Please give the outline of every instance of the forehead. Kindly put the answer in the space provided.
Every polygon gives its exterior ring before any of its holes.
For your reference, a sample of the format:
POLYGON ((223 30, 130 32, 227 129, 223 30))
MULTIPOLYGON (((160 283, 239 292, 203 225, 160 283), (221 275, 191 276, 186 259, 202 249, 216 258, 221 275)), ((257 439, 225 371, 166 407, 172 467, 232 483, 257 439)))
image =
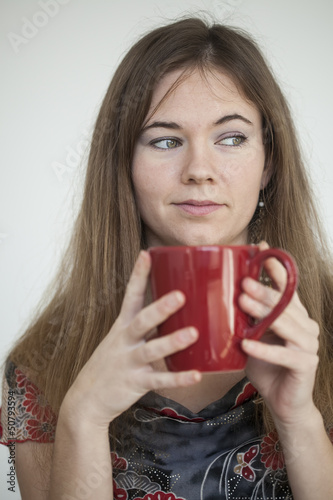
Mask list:
POLYGON ((180 115, 185 112, 202 112, 209 113, 220 112, 224 109, 228 109, 240 110, 251 114, 253 118, 260 119, 260 113, 256 106, 243 95, 239 88, 231 78, 221 71, 215 70, 211 70, 204 72, 198 70, 194 70, 190 72, 184 72, 184 70, 175 70, 165 75, 158 83, 153 93, 151 104, 147 119, 153 116, 170 112, 180 115))

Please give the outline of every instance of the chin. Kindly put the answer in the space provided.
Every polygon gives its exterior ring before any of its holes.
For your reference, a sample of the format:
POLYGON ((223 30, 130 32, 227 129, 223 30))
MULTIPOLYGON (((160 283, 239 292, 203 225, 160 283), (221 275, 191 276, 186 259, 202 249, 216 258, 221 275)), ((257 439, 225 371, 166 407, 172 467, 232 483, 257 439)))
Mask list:
POLYGON ((174 243, 170 243, 166 245, 173 246, 177 246, 181 245, 188 246, 210 246, 214 245, 225 246, 232 246, 247 245, 247 238, 240 237, 236 238, 220 237, 221 238, 211 237, 212 238, 207 237, 193 238, 184 238, 180 240, 178 239, 174 243))
POLYGON ((240 234, 226 235, 217 234, 217 230, 213 235, 211 231, 203 233, 199 231, 197 234, 179 230, 179 234, 159 235, 155 233, 147 234, 148 246, 154 247, 155 246, 188 246, 221 245, 231 245, 229 246, 243 245, 247 245, 247 231, 240 234))
POLYGON ((172 243, 167 243, 167 245, 172 246, 200 246, 223 245, 227 245, 227 244, 223 238, 221 239, 222 238, 217 239, 216 237, 209 237, 205 236, 199 237, 195 236, 197 237, 187 237, 175 240, 174 239, 172 243))

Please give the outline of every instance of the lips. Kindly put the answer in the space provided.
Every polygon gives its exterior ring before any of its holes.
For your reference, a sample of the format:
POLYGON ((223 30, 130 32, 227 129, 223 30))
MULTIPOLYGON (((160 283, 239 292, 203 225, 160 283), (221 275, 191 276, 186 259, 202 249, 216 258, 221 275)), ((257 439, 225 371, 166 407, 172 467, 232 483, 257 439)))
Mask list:
POLYGON ((179 203, 174 204, 182 210, 192 215, 198 216, 202 216, 207 215, 219 209, 225 205, 220 204, 210 200, 187 200, 179 203))

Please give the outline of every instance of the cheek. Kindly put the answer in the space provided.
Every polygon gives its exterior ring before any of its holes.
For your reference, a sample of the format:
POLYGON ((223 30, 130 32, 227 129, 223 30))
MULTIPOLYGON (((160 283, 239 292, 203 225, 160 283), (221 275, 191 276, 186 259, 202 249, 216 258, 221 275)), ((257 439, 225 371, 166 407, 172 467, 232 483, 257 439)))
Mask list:
POLYGON ((254 161, 250 158, 246 162, 234 167, 236 168, 229 173, 229 177, 228 181, 231 195, 235 204, 241 212, 247 217, 251 218, 257 206, 259 194, 261 187, 261 183, 263 168, 263 164, 258 164, 258 160, 254 161))
POLYGON ((258 147, 250 150, 246 152, 238 165, 235 165, 234 171, 232 171, 231 175, 233 179, 237 184, 238 181, 240 185, 239 187, 249 192, 249 196, 254 190, 260 190, 261 183, 265 164, 265 153, 264 155, 263 147, 258 145, 258 147))
POLYGON ((220 176, 221 182, 230 185, 243 184, 246 190, 249 181, 251 186, 258 183, 260 184, 262 173, 264 169, 265 157, 263 147, 255 146, 249 148, 244 147, 242 151, 238 151, 223 155, 215 158, 216 165, 218 166, 218 171, 220 176))
POLYGON ((137 204, 141 217, 145 220, 147 216, 153 212, 156 205, 156 200, 160 199, 162 195, 160 192, 160 188, 158 182, 157 183, 158 176, 154 175, 150 169, 145 169, 142 164, 142 169, 137 163, 133 167, 133 172, 132 176, 134 188, 135 197, 136 197, 137 204))
POLYGON ((232 169, 228 169, 228 171, 224 175, 225 180, 233 191, 241 193, 248 193, 249 197, 253 196, 254 192, 258 191, 258 195, 260 189, 262 174, 262 168, 259 169, 257 165, 253 165, 249 162, 247 162, 246 165, 242 164, 238 164, 234 165, 232 169))
POLYGON ((132 177, 135 193, 138 200, 142 200, 143 203, 148 202, 154 199, 164 199, 168 194, 174 190, 175 168, 170 168, 169 164, 158 159, 151 159, 148 155, 138 154, 134 159, 132 166, 132 177))
POLYGON ((148 189, 147 184, 151 184, 150 183, 149 169, 145 168, 145 164, 144 158, 142 158, 140 154, 135 154, 132 165, 132 179, 136 198, 139 200, 143 197, 148 189))
POLYGON ((157 174, 153 175, 149 172, 145 172, 141 171, 139 175, 133 175, 133 179, 134 189, 137 199, 143 202, 149 202, 157 198, 161 198, 163 195, 163 186, 165 186, 157 174))

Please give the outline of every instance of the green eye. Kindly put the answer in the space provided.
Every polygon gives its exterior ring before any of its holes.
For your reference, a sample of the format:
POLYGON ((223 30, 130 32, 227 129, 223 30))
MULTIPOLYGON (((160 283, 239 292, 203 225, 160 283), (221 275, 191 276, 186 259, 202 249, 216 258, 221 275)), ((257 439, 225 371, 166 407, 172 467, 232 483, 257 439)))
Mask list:
POLYGON ((227 146, 239 146, 245 142, 246 141, 246 137, 242 136, 230 136, 232 137, 227 137, 221 140, 220 143, 221 144, 227 146))
POLYGON ((162 139, 152 142, 152 144, 153 146, 159 149, 173 149, 178 147, 180 142, 175 139, 162 139))
POLYGON ((173 140, 169 140, 165 141, 168 148, 173 148, 177 146, 177 141, 176 141, 172 139, 173 140))

